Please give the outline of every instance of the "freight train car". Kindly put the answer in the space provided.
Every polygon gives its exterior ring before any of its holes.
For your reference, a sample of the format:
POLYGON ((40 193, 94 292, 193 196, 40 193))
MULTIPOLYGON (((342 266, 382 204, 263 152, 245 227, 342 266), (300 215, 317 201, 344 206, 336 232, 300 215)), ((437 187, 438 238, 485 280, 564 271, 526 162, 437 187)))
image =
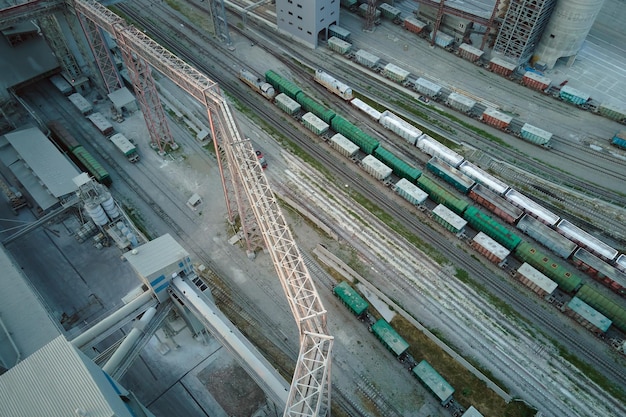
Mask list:
POLYGON ((458 167, 464 159, 463 157, 429 136, 425 134, 418 138, 416 146, 425 153, 433 157, 437 157, 454 167, 458 167))
POLYGON ((349 40, 351 33, 346 29, 337 25, 332 25, 328 26, 329 36, 338 38, 344 41, 349 41, 349 40))
POLYGON ((506 222, 510 224, 515 224, 524 214, 522 210, 509 202, 499 195, 488 188, 480 184, 475 184, 468 194, 470 198, 486 208, 501 218, 506 222))
POLYGON ((368 116, 374 120, 378 122, 381 117, 382 113, 366 103, 361 100, 357 98, 355 98, 349 102, 359 110, 363 112, 368 116))
POLYGON ((559 221, 560 217, 540 205, 516 190, 511 189, 504 194, 504 195, 507 200, 518 207, 522 209, 527 213, 538 219, 549 226, 553 226, 559 221))
POLYGON ((336 79, 321 69, 317 69, 315 73, 314 80, 325 87, 329 91, 347 101, 352 100, 354 96, 353 95, 352 88, 340 81, 336 79))
POLYGON ((463 214, 463 218, 467 220, 468 222, 475 230, 483 232, 509 250, 513 250, 523 241, 520 237, 483 212, 479 209, 473 206, 469 206, 463 214))
POLYGON ((539 145, 544 146, 548 146, 548 144, 553 135, 552 133, 531 125, 526 122, 522 127, 520 131, 520 136, 527 141, 539 145))
POLYGON ((419 20, 412 16, 409 16, 404 19, 403 26, 405 29, 416 34, 419 34, 427 25, 426 23, 419 20))
POLYGON ((447 406, 452 401, 454 392, 455 390, 426 360, 422 360, 418 365, 413 368, 412 372, 421 384, 437 398, 442 406, 447 406))
POLYGON ((374 334, 383 344, 386 348, 392 352, 395 356, 399 358, 408 351, 409 345, 391 326, 387 321, 381 318, 376 323, 371 326, 371 329, 374 334))
POLYGON ((415 182, 422 173, 419 169, 411 166, 396 156, 391 152, 381 146, 379 146, 374 150, 373 155, 379 160, 392 169, 394 174, 399 177, 415 182))
POLYGON ((385 181, 392 173, 392 168, 389 167, 372 155, 368 155, 362 159, 360 163, 364 170, 375 178, 381 181, 385 181))
POLYGON ((598 239, 566 220, 561 220, 556 227, 556 230, 563 235, 580 246, 585 248, 608 261, 615 259, 619 252, 609 245, 598 239))
POLYGON ((394 191, 399 195, 411 203, 417 206, 421 205, 425 202, 428 197, 428 194, 412 183, 406 179, 402 178, 393 186, 394 191))
POLYGON ((87 116, 86 116, 91 122, 100 132, 100 133, 106 137, 111 136, 114 132, 114 128, 113 126, 104 115, 98 112, 94 112, 87 116))
POLYGON ((411 144, 415 145, 418 138, 422 135, 422 131, 412 125, 390 111, 387 110, 380 114, 379 120, 378 120, 381 125, 397 134, 411 144))
POLYGON ((564 259, 568 259, 578 246, 576 244, 532 216, 526 214, 518 221, 517 228, 543 245, 559 256, 564 259))
POLYGON ((305 94, 301 91, 297 93, 295 100, 302 106, 303 111, 309 112, 313 114, 322 120, 328 125, 336 114, 334 111, 324 106, 305 94))
POLYGON ((480 120, 489 125, 495 127, 499 129, 504 130, 508 129, 513 117, 500 112, 493 108, 487 107, 481 115, 480 120))
POLYGON ((414 83, 414 89, 424 95, 434 98, 441 94, 442 87, 439 85, 426 79, 419 77, 414 83))
POLYGON ((611 144, 621 149, 622 149, 626 150, 626 130, 623 130, 618 132, 612 137, 611 144))
POLYGON ((79 145, 79 147, 73 149, 72 153, 80 163, 80 165, 86 169, 97 181, 107 186, 111 185, 112 181, 109 174, 95 158, 83 147, 79 145))
POLYGON ((577 267, 605 285, 606 286, 613 291, 621 295, 626 295, 626 274, 625 274, 611 265, 582 248, 578 248, 572 257, 572 260, 577 267))
POLYGON ((437 157, 433 157, 427 164, 427 169, 434 173, 445 181, 454 186, 458 190, 464 194, 465 194, 476 184, 473 180, 455 168, 451 166, 437 157))
POLYGON ((300 87, 271 70, 268 70, 265 74, 266 81, 273 86, 275 90, 286 95, 295 100, 297 95, 302 91, 300 87))
POLYGON ((569 293, 575 292, 582 285, 582 279, 577 275, 570 272, 543 252, 536 247, 527 242, 523 241, 518 245, 514 251, 515 257, 520 260, 529 264, 557 283, 562 290, 569 293))
POLYGON ((600 293, 592 287, 586 284, 584 284, 576 294, 577 297, 601 313, 612 321, 613 325, 625 332, 626 332, 626 308, 622 305, 619 304, 600 293))
POLYGON ((626 106, 622 105, 619 105, 611 103, 602 103, 598 108, 598 113, 603 116, 621 123, 626 125, 626 106))
POLYGON ((93 105, 88 101, 79 93, 74 93, 70 95, 69 94, 68 98, 73 105, 82 113, 80 114, 87 115, 93 111, 93 105))
POLYGON ((468 202, 458 198, 424 175, 421 175, 417 180, 417 186, 428 193, 432 201, 444 205, 456 213, 461 215, 468 207, 468 202))
POLYGON ((526 71, 522 79, 521 83, 526 86, 535 90, 542 91, 546 91, 550 86, 552 81, 551 79, 531 71, 526 71))
POLYGON ((354 143, 366 154, 372 154, 375 149, 379 146, 379 142, 375 139, 364 132, 341 116, 337 115, 331 120, 331 126, 334 131, 341 134, 354 143))
POLYGON ((358 317, 359 317, 366 313, 369 305, 348 283, 344 281, 337 285, 333 288, 333 292, 350 311, 358 317))
POLYGON ((241 69, 238 73, 238 78, 246 84, 252 88, 264 97, 270 100, 272 100, 276 94, 274 87, 268 82, 263 81, 262 79, 249 71, 245 69, 241 69))
POLYGON ((464 161, 458 166, 459 170, 480 184, 501 196, 505 194, 508 189, 509 191, 509 186, 495 177, 489 174, 477 166, 467 161, 464 161))
POLYGON ((328 48, 343 55, 347 54, 351 49, 352 48, 352 44, 339 38, 333 36, 328 39, 328 48))

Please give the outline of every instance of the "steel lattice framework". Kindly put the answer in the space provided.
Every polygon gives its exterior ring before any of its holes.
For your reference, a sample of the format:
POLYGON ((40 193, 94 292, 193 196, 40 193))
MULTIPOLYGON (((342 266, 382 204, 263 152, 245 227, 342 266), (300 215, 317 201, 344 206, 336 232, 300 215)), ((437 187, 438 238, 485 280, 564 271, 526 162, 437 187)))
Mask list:
POLYGON ((40 25, 42 26, 42 31, 48 43, 53 50, 59 61, 63 70, 71 79, 78 80, 82 74, 74 58, 65 42, 65 38, 63 35, 58 22, 53 13, 39 18, 40 25))
POLYGON ((105 90, 110 93, 122 87, 123 84, 113 60, 110 50, 107 46, 101 29, 91 20, 87 18, 82 14, 78 14, 78 20, 81 26, 95 58, 95 63, 103 81, 105 90))
POLYGON ((284 416, 321 416, 330 412, 330 372, 333 338, 327 331, 326 312, 281 210, 260 165, 250 140, 241 136, 236 122, 224 96, 215 82, 168 51, 136 28, 127 24, 119 17, 94 0, 68 0, 73 7, 108 32, 136 58, 151 66, 168 77, 207 108, 215 147, 224 151, 230 172, 235 177, 234 186, 241 186, 272 260, 300 332, 300 350, 284 416))

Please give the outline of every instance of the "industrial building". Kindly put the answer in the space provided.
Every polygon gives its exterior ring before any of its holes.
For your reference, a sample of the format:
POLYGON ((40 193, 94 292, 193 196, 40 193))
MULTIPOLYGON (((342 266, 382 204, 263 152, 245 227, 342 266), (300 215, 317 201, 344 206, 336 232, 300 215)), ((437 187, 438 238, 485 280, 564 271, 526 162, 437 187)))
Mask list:
POLYGON ((292 36, 307 46, 313 48, 317 47, 319 39, 326 40, 329 38, 328 30, 330 26, 339 24, 339 16, 340 2, 335 0, 276 0, 276 11, 278 28, 285 33, 292 36))

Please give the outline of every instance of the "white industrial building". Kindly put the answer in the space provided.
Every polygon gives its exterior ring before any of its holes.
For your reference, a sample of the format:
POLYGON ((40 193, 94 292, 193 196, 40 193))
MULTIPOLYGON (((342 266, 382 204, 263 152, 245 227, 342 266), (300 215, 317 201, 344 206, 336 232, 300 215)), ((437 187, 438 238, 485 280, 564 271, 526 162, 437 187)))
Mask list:
POLYGON ((322 39, 324 40, 328 39, 328 30, 329 26, 339 24, 339 16, 340 2, 337 0, 276 0, 277 25, 280 30, 292 36, 304 44, 312 48, 317 47, 318 40, 322 39))

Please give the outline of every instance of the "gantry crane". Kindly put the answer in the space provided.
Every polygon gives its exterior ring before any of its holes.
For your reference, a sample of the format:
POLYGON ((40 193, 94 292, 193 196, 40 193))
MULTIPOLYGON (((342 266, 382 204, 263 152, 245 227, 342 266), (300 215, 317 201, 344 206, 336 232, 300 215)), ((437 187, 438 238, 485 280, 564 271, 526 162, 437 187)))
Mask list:
MULTIPOLYGON (((87 19, 113 36, 122 49, 125 63, 131 67, 140 62, 142 70, 134 75, 140 78, 134 82, 148 84, 150 79, 150 67, 162 73, 206 107, 215 147, 224 153, 226 164, 220 164, 220 170, 228 170, 239 193, 237 204, 246 206, 246 210, 238 209, 253 214, 267 250, 271 257, 300 333, 300 349, 284 416, 320 416, 330 413, 330 371, 333 337, 328 333, 325 310, 313 282, 256 155, 250 140, 242 136, 229 106, 217 83, 177 57, 143 33, 94 0, 67 0, 83 20, 87 19)), ((148 123, 148 130, 162 127, 148 123)), ((227 201, 229 197, 224 184, 227 201)))

